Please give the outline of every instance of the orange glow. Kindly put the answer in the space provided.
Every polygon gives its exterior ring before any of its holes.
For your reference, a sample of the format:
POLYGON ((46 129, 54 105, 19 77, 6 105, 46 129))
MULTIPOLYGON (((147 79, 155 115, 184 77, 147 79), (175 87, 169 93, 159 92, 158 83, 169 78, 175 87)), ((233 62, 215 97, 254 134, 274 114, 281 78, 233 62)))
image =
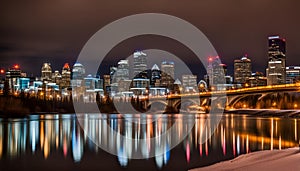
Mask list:
POLYGON ((12 67, 15 69, 19 69, 21 67, 17 64, 16 64, 12 67))
POLYGON ((2 74, 6 73, 5 72, 4 69, 1 69, 0 72, 2 74))
POLYGON ((70 68, 68 63, 65 63, 63 67, 64 68, 69 69, 70 68))

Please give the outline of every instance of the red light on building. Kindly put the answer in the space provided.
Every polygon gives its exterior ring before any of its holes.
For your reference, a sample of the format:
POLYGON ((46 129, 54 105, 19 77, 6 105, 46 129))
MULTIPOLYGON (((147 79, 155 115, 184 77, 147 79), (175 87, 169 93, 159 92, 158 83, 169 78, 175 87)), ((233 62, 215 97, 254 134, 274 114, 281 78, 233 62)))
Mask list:
POLYGON ((4 74, 5 72, 4 68, 3 70, 2 68, 0 71, 1 74, 4 74))
POLYGON ((210 58, 208 59, 210 62, 214 60, 213 59, 212 57, 208 57, 210 58))
POLYGON ((68 69, 70 68, 68 63, 65 63, 63 67, 63 68, 68 69))
POLYGON ((19 69, 21 67, 17 64, 16 64, 12 67, 15 69, 19 69))

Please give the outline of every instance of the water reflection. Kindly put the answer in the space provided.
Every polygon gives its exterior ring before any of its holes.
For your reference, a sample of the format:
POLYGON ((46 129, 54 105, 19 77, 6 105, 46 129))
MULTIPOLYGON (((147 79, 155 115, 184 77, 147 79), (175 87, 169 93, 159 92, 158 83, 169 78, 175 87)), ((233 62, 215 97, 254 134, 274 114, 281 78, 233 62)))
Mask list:
MULTIPOLYGON (((21 119, 10 119, 0 120, 0 158, 7 157, 11 160, 19 158, 23 155, 35 155, 42 154, 44 159, 48 159, 53 153, 60 152, 65 158, 70 154, 74 162, 82 162, 84 155, 87 151, 94 151, 97 155, 100 150, 89 138, 90 137, 99 144, 105 145, 109 148, 116 148, 118 152, 117 160, 120 166, 125 167, 131 162, 132 153, 140 149, 143 156, 148 158, 150 149, 155 149, 156 158, 154 158, 157 168, 162 168, 167 165, 172 155, 172 151, 170 151, 171 141, 175 138, 182 138, 185 127, 181 122, 184 118, 195 118, 195 126, 191 132, 180 145, 175 148, 181 151, 175 155, 185 156, 186 163, 191 163, 192 160, 201 165, 201 159, 216 155, 220 156, 235 157, 241 154, 259 150, 280 149, 298 146, 299 138, 299 133, 298 129, 299 119, 259 118, 248 117, 244 115, 225 115, 221 121, 219 126, 211 138, 207 137, 209 128, 203 124, 210 118, 206 115, 162 115, 158 121, 155 115, 131 115, 138 122, 130 122, 122 117, 122 115, 91 115, 83 114, 78 116, 78 120, 83 124, 79 125, 75 115, 32 115, 27 118, 21 119), (109 134, 108 128, 104 126, 106 124, 126 137, 131 137, 135 139, 134 143, 129 143, 120 138, 116 138, 114 134, 109 134), (179 121, 176 127, 176 133, 171 136, 164 138, 161 135, 173 125, 175 121, 179 121), (157 136, 162 137, 153 143, 149 139, 157 136), (80 126, 89 131, 85 133, 80 126), (202 139, 209 139, 202 144, 202 139), (148 121, 142 123, 142 118, 148 121), (151 122, 156 119, 158 122, 151 122)), ((198 167, 195 164, 191 167, 198 167)))

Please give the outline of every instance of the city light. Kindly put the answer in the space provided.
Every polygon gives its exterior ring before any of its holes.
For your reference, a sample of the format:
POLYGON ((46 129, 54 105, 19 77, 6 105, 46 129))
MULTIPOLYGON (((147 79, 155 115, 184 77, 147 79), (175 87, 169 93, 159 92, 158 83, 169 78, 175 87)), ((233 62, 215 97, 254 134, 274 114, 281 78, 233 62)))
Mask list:
POLYGON ((16 64, 12 67, 15 69, 20 69, 20 66, 17 64, 16 64))

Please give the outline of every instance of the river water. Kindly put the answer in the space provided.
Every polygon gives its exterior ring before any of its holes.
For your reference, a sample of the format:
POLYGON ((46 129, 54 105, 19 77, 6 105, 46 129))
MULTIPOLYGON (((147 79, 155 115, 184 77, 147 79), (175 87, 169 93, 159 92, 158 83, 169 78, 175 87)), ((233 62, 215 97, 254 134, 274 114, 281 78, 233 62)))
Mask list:
POLYGON ((281 149, 298 146, 300 133, 300 120, 292 118, 263 118, 246 115, 224 114, 211 137, 208 132, 209 125, 204 126, 210 116, 203 114, 179 114, 173 115, 169 114, 157 115, 129 115, 113 114, 107 115, 77 114, 50 114, 36 115, 32 114, 25 118, 0 118, 0 170, 73 170, 144 170, 173 170, 180 171, 213 164, 225 160, 231 159, 243 154, 261 150, 270 150, 281 149), (123 135, 135 138, 135 143, 126 143, 112 135, 104 125, 108 126, 123 135), (152 138, 169 129, 175 125, 174 130, 171 137, 158 141, 147 141, 142 138, 152 138), (192 120, 192 130, 186 130, 187 125, 174 123, 184 123, 183 120, 192 120), (141 159, 131 159, 137 149, 141 150, 141 159), (177 145, 171 149, 174 144, 175 139, 184 139, 177 145), (114 149, 118 156, 108 153, 109 149, 114 149), (157 155, 152 156, 150 151, 158 152, 157 155), (184 130, 189 131, 188 135, 184 134, 184 130), (98 145, 107 149, 103 151, 98 145), (130 121, 126 118, 135 118, 130 121))

